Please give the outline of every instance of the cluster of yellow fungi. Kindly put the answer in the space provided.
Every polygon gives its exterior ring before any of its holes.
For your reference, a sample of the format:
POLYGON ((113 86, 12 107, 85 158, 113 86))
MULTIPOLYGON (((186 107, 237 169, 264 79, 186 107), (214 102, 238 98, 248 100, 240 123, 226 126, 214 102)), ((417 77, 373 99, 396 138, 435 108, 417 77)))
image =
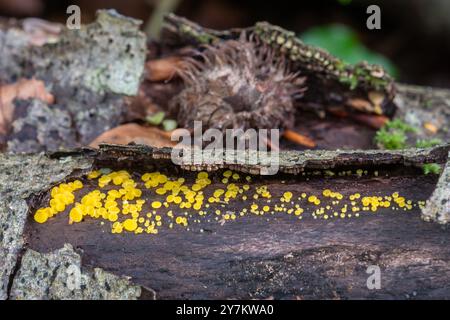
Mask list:
MULTIPOLYGON (((361 212, 369 212, 374 213, 383 208, 408 211, 417 206, 421 207, 426 204, 422 200, 415 203, 411 200, 407 200, 396 192, 387 196, 366 196, 356 193, 345 196, 339 192, 326 189, 317 195, 302 193, 296 195, 291 191, 284 191, 280 196, 274 196, 267 185, 252 185, 252 176, 241 177, 238 173, 228 170, 222 173, 214 185, 207 172, 198 172, 193 185, 187 185, 185 178, 171 178, 159 172, 151 172, 140 175, 133 175, 125 170, 115 171, 108 169, 100 169, 89 173, 85 179, 79 180, 60 184, 52 188, 50 194, 49 206, 37 210, 34 215, 34 220, 39 223, 44 223, 57 214, 68 210, 69 224, 78 223, 87 218, 102 219, 111 223, 111 233, 133 232, 138 233, 157 234, 161 226, 165 225, 172 229, 176 225, 189 228, 190 223, 200 223, 203 219, 210 223, 212 219, 221 223, 248 215, 262 216, 283 213, 301 219, 305 210, 302 206, 312 207, 311 214, 314 219, 348 218, 359 217, 361 212), (234 200, 241 207, 235 210, 230 205, 234 200), (349 200, 341 204, 344 198, 349 200), (76 190, 81 194, 75 195, 76 190), (76 202, 77 197, 82 199, 76 202)), ((289 185, 282 181, 282 189, 288 189, 289 185)))

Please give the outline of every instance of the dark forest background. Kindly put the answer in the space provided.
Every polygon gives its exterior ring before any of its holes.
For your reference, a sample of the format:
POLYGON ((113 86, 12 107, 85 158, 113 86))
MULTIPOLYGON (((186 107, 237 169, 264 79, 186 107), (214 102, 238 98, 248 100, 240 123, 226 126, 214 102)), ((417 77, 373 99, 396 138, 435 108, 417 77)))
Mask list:
POLYGON ((402 82, 450 88, 450 1, 446 0, 322 0, 318 1, 256 0, 109 0, 48 1, 43 0, 0 0, 0 15, 15 18, 36 17, 62 23, 67 19, 66 8, 72 4, 80 5, 83 23, 94 20, 96 10, 100 8, 114 8, 123 14, 144 20, 143 28, 150 23, 156 8, 164 1, 170 1, 176 13, 208 27, 220 29, 249 26, 260 20, 265 20, 296 32, 302 38, 312 43, 321 45, 350 62, 361 59, 384 64, 402 82), (366 7, 371 4, 378 4, 382 11, 382 29, 373 31, 366 28, 366 7))

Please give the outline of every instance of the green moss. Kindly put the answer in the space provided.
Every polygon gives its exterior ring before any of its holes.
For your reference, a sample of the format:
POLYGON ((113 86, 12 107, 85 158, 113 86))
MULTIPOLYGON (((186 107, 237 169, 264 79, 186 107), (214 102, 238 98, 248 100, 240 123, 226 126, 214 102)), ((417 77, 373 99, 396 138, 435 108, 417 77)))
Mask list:
POLYGON ((391 150, 402 149, 407 148, 407 133, 415 133, 418 131, 417 128, 407 124, 401 120, 397 119, 385 123, 387 124, 377 132, 375 138, 375 142, 380 146, 385 149, 391 150))
POLYGON ((375 140, 377 144, 381 146, 385 149, 390 150, 405 149, 407 145, 406 146, 407 137, 405 133, 401 131, 397 131, 391 132, 385 128, 382 128, 376 133, 375 140))
POLYGON ((405 133, 411 132, 409 133, 414 133, 418 132, 418 129, 410 125, 399 119, 394 119, 396 120, 392 120, 386 123, 385 128, 390 129, 401 131, 405 133))
POLYGON ((432 138, 434 139, 424 140, 426 139, 421 139, 416 142, 416 147, 419 148, 429 148, 442 144, 442 140, 437 138, 432 138))
POLYGON ((211 34, 209 34, 200 30, 195 30, 194 26, 186 25, 182 25, 180 29, 180 31, 188 36, 193 38, 200 43, 205 44, 209 44, 217 40, 217 37, 216 37, 211 34))
POLYGON ((441 171, 441 166, 435 163, 431 163, 429 164, 424 164, 422 167, 423 171, 425 175, 432 174, 436 174, 436 175, 440 173, 441 171))
POLYGON ((359 81, 357 76, 356 75, 352 75, 349 77, 341 77, 340 76, 339 81, 344 84, 349 85, 350 89, 350 90, 354 90, 358 87, 359 81))
POLYGON ((428 139, 421 139, 417 140, 414 145, 412 141, 415 133, 416 135, 419 131, 418 128, 412 126, 399 119, 395 119, 386 123, 386 125, 377 132, 375 137, 375 141, 379 147, 385 149, 390 150, 403 149, 411 147, 422 148, 420 149, 431 148, 437 146, 444 142, 440 139, 436 138, 428 139), (410 139, 411 144, 408 144, 408 136, 410 139))

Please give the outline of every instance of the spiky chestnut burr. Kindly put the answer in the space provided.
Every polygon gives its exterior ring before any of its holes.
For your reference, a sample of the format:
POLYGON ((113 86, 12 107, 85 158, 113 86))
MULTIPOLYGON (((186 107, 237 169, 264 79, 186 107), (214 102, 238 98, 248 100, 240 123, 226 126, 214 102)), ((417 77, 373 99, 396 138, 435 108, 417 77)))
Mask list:
POLYGON ((204 51, 199 54, 199 59, 189 59, 180 74, 184 81, 184 89, 170 102, 170 109, 177 117, 178 123, 185 128, 192 128, 194 121, 202 121, 203 128, 215 128, 220 130, 231 129, 247 129, 251 128, 260 129, 289 128, 293 126, 295 117, 294 101, 302 96, 305 89, 304 84, 305 79, 289 71, 289 61, 277 55, 271 47, 258 42, 243 33, 238 40, 229 40, 206 46, 204 51))
POLYGON ((396 106, 393 100, 396 94, 396 86, 394 80, 380 66, 368 64, 364 62, 353 65, 349 64, 319 48, 305 44, 293 32, 265 22, 258 22, 253 26, 245 29, 215 30, 205 28, 191 21, 173 14, 168 14, 164 19, 162 39, 167 46, 174 48, 189 46, 197 47, 206 44, 214 44, 233 39, 238 39, 243 32, 248 32, 257 40, 265 45, 273 48, 278 56, 282 56, 290 62, 291 72, 301 71, 302 75, 307 77, 308 92, 306 92, 299 107, 304 110, 312 111, 321 117, 325 116, 326 111, 336 111, 336 106, 340 106, 350 113, 365 113, 369 115, 375 115, 379 118, 376 124, 382 123, 384 118, 392 116, 396 110, 396 106))

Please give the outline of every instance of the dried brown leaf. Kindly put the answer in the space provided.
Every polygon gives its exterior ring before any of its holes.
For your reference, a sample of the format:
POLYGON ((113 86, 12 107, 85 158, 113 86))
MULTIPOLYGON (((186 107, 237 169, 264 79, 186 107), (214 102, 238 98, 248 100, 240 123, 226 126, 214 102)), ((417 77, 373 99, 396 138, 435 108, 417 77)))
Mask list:
POLYGON ((167 57, 159 59, 151 60, 146 63, 146 70, 147 72, 146 77, 148 80, 157 82, 160 81, 166 81, 172 79, 176 74, 178 69, 181 68, 183 63, 181 57, 167 57))
POLYGON ((118 144, 125 145, 133 142, 139 144, 143 144, 155 147, 172 147, 177 143, 170 140, 170 132, 165 132, 155 127, 149 127, 143 126, 133 123, 122 125, 103 133, 93 141, 90 144, 91 147, 98 147, 100 143, 118 144))

